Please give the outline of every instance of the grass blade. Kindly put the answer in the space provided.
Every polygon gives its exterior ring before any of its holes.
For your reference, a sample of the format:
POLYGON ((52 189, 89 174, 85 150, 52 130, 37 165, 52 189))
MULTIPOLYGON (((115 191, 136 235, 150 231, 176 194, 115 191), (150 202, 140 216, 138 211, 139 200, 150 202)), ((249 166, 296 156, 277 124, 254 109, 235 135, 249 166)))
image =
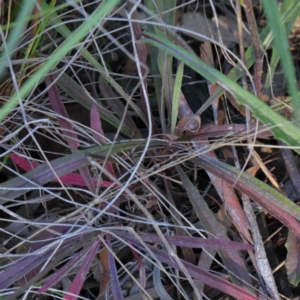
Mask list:
MULTIPOLYGON (((291 101, 294 109, 294 119, 298 122, 300 118, 299 113, 299 102, 298 91, 296 83, 297 82, 296 77, 295 70, 290 50, 289 49, 288 41, 284 25, 281 21, 282 19, 278 10, 278 1, 263 0, 262 2, 268 21, 268 23, 273 33, 274 37, 274 44, 276 48, 278 54, 281 60, 281 65, 285 74, 287 81, 288 89, 292 99, 291 101)), ((289 1, 290 3, 294 3, 294 1, 289 1)))
MULTIPOLYGON (((14 27, 9 35, 7 42, 8 43, 4 42, 4 46, 1 52, 0 57, 0 77, 2 77, 4 71, 7 65, 7 59, 9 59, 12 55, 13 54, 16 47, 20 40, 20 38, 23 34, 23 33, 27 26, 27 22, 29 21, 28 15, 29 17, 31 14, 36 1, 34 0, 24 0, 20 5, 19 14, 16 20, 13 25, 14 25, 14 27)), ((1 117, 1 113, 0 115, 0 120, 1 120, 5 117, 1 117)), ((7 113, 7 115, 10 111, 9 109, 7 113)), ((8 109, 5 108, 1 108, 6 110, 8 109)))
MULTIPOLYGON (((107 14, 121 1, 118 0, 110 0, 102 3, 94 12, 86 22, 81 25, 70 35, 66 39, 52 54, 46 62, 35 72, 33 74, 20 89, 20 90, 11 97, 10 101, 5 104, 0 111, 0 121, 4 119, 17 104, 19 100, 20 101, 28 95, 32 90, 48 72, 56 66, 61 60, 75 45, 79 43, 81 39, 97 25, 104 17, 107 14)), ((16 36, 19 38, 20 34, 16 36)), ((30 2, 34 2, 33 0, 30 2)))
MULTIPOLYGON (((249 92, 243 89, 243 88, 223 74, 206 64, 194 54, 189 52, 183 48, 158 35, 147 33, 145 40, 150 44, 164 50, 186 64, 208 80, 213 83, 217 83, 236 96, 238 102, 241 104, 247 105, 252 111, 255 117, 258 118, 261 122, 270 127, 276 138, 282 140, 291 146, 298 147, 300 143, 300 134, 298 127, 274 111, 262 101, 249 92)), ((300 153, 299 149, 295 150, 300 153)))

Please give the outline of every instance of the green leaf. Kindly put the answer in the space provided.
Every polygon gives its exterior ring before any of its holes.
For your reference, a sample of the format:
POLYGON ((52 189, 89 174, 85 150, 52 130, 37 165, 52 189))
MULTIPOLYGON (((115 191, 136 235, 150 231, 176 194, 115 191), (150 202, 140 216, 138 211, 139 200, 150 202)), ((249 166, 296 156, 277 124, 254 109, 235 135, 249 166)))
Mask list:
MULTIPOLYGON (((283 141, 291 146, 298 147, 300 144, 300 132, 298 127, 274 111, 262 101, 249 92, 245 90, 235 82, 217 70, 206 64, 198 57, 194 54, 162 37, 151 33, 145 33, 146 38, 142 40, 161 49, 172 55, 190 67, 211 82, 219 84, 225 89, 232 93, 237 99, 238 103, 246 105, 250 108, 256 118, 258 118, 261 122, 267 126, 269 126, 275 137, 283 141)), ((299 154, 300 150, 296 149, 296 150, 299 154)))
MULTIPOLYGON (((282 18, 281 20, 282 24, 286 24, 286 34, 288 35, 293 27, 294 24, 300 13, 300 3, 298 0, 296 3, 292 0, 287 0, 281 5, 280 10, 282 18)), ((225 89, 221 86, 219 86, 206 101, 197 112, 199 115, 209 107, 215 99, 219 97, 224 93, 225 89)), ((267 26, 260 34, 260 39, 262 42, 262 46, 265 51, 268 49, 273 39, 273 33, 269 32, 269 28, 267 26)), ((247 50, 245 54, 245 64, 248 69, 253 65, 255 61, 255 57, 254 50, 253 46, 250 46, 247 50)), ((241 65, 237 64, 236 66, 232 68, 230 72, 228 73, 227 77, 234 81, 236 81, 242 77, 241 65)))
POLYGON ((298 92, 295 71, 292 58, 291 53, 289 49, 288 41, 284 24, 282 24, 280 14, 278 10, 278 1, 263 0, 262 3, 268 20, 268 24, 272 31, 274 36, 274 44, 279 56, 281 60, 281 65, 287 80, 288 89, 292 99, 292 103, 294 110, 294 119, 298 122, 300 118, 299 113, 299 98, 297 94, 298 92))
POLYGON ((185 64, 181 62, 178 67, 176 75, 174 87, 173 91, 172 104, 171 123, 171 133, 174 134, 178 113, 180 99, 181 87, 183 75, 184 65, 185 64))
MULTIPOLYGON (((0 121, 4 119, 11 111, 17 104, 20 101, 28 95, 32 90, 50 70, 54 68, 69 51, 76 45, 80 42, 82 38, 92 30, 105 16, 107 14, 121 1, 119 0, 110 0, 108 1, 104 1, 85 22, 80 25, 73 33, 69 35, 66 39, 52 54, 45 63, 35 72, 32 75, 24 84, 11 98, 2 108, 0 111, 0 121)), ((19 33, 16 33, 18 39, 20 36, 20 30, 19 33)), ((31 2, 35 3, 35 1, 23 1, 26 2, 31 2)), ((0 60, 0 63, 3 63, 3 60, 0 60)), ((21 24, 25 25, 22 20, 21 24)), ((11 43, 14 45, 16 43, 11 43)))
MULTIPOLYGON (((80 49, 82 55, 101 75, 114 89, 119 95, 127 101, 129 101, 129 105, 137 114, 143 120, 146 125, 147 121, 144 117, 144 115, 141 110, 131 99, 121 86, 115 81, 113 77, 111 77, 109 73, 86 48, 80 49)), ((56 31, 60 33, 61 35, 67 39, 69 36, 73 34, 70 29, 66 26, 61 18, 53 11, 52 16, 53 17, 49 20, 49 24, 54 27, 56 31)), ((42 8, 49 11, 49 5, 42 0, 42 8)), ((76 50, 80 46, 75 46, 76 50)))
MULTIPOLYGON (((2 44, 0 58, 0 77, 2 76, 5 69, 7 65, 8 61, 13 53, 17 45, 20 41, 20 38, 25 30, 27 26, 27 22, 29 21, 29 17, 27 16, 31 16, 32 12, 34 6, 36 1, 34 0, 24 0, 20 7, 21 8, 15 23, 15 26, 11 31, 8 37, 7 41, 3 46, 2 44)), ((0 114, 0 120, 4 119, 2 118, 1 117, 1 112, 0 114)))

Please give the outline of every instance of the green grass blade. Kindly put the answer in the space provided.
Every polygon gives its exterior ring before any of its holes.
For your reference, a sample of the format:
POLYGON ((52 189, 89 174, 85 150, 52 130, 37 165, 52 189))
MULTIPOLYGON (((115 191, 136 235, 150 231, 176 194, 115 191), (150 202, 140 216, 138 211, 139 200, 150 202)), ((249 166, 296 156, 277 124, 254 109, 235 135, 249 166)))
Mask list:
POLYGON ((292 99, 291 103, 292 103, 294 110, 294 118, 298 123, 299 119, 299 99, 297 95, 298 91, 296 83, 296 77, 291 54, 289 47, 286 33, 285 28, 281 21, 281 17, 278 8, 278 1, 263 0, 262 2, 265 10, 269 25, 274 35, 274 44, 279 56, 281 60, 281 65, 285 74, 287 81, 288 89, 292 99))
POLYGON ((42 186, 56 178, 72 172, 86 166, 90 163, 86 156, 93 155, 103 158, 106 158, 108 154, 113 155, 125 151, 129 151, 137 147, 143 147, 146 142, 138 140, 139 141, 132 141, 116 143, 112 145, 108 145, 98 146, 83 150, 78 151, 75 153, 70 154, 40 165, 34 169, 29 171, 21 177, 15 177, 1 184, 0 185, 0 203, 3 204, 9 199, 13 199, 26 193, 30 187, 42 186))
MULTIPOLYGON (((35 0, 24 0, 20 9, 19 14, 16 20, 15 25, 15 26, 10 33, 7 40, 6 47, 3 47, 3 48, 0 55, 0 77, 2 76, 5 69, 7 65, 7 60, 12 54, 17 45, 20 41, 20 38, 25 30, 27 26, 27 22, 29 21, 29 17, 31 16, 33 8, 35 4, 35 0)), ((0 115, 1 116, 1 112, 0 115)))
MULTIPOLYGON (((245 90, 235 82, 217 70, 206 64, 194 54, 161 37, 154 34, 147 33, 144 41, 165 51, 177 58, 193 69, 212 83, 216 83, 232 93, 236 97, 238 102, 241 104, 247 105, 251 110, 256 118, 257 118, 264 124, 270 127, 275 137, 283 141, 291 146, 298 147, 300 144, 300 135, 299 128, 277 113, 272 110, 272 109, 259 99, 249 92, 245 90)), ((297 150, 300 154, 300 149, 297 150)))
POLYGON ((181 87, 183 75, 184 67, 184 63, 181 62, 178 67, 177 73, 176 75, 174 87, 173 91, 172 104, 171 123, 171 133, 174 134, 176 123, 178 115, 179 103, 180 99, 181 87))
POLYGON ((69 51, 76 45, 80 42, 82 38, 92 30, 120 1, 118 0, 110 0, 102 3, 94 12, 89 19, 82 24, 70 35, 66 39, 52 54, 49 58, 26 82, 11 98, 2 108, 0 112, 0 121, 4 119, 17 104, 19 100, 20 101, 28 95, 32 90, 49 71, 54 68, 69 51))
MULTIPOLYGON (((299 16, 300 12, 300 2, 298 2, 292 6, 287 4, 286 2, 291 0, 287 0, 283 4, 280 9, 282 18, 282 24, 286 24, 287 34, 289 34, 297 17, 299 16)), ((198 111, 198 114, 200 114, 208 108, 212 104, 213 100, 219 97, 224 93, 225 89, 222 87, 218 87, 214 92, 207 100, 198 111)), ((269 32, 269 28, 265 28, 260 35, 260 40, 262 41, 262 45, 265 50, 267 50, 273 40, 273 33, 269 32)), ((245 64, 248 70, 255 63, 255 58, 253 46, 250 46, 247 50, 245 54, 245 64)), ((227 76, 232 80, 236 81, 242 77, 242 73, 240 64, 239 64, 231 70, 227 76)))
MULTIPOLYGON (((98 70, 101 75, 114 89, 121 97, 130 102, 129 105, 141 118, 143 122, 147 123, 147 121, 144 117, 144 115, 139 107, 132 101, 128 95, 124 90, 110 75, 107 71, 86 48, 81 49, 81 54, 94 68, 98 70)), ((49 24, 54 27, 56 31, 60 33, 65 38, 69 37, 72 33, 68 27, 64 23, 58 15, 54 11, 51 16, 53 17, 49 20, 49 24)), ((42 0, 42 8, 46 10, 50 9, 49 5, 42 0)), ((79 47, 74 47, 77 48, 79 47)))

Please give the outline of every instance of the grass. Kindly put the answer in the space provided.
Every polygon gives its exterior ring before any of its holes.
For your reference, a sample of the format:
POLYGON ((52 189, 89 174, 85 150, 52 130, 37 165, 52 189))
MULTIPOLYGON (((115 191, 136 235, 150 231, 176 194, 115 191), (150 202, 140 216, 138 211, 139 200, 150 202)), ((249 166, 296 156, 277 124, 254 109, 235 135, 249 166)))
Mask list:
POLYGON ((0 221, 1 242, 0 267, 0 299, 294 299, 299 296, 300 269, 299 265, 300 211, 297 201, 292 201, 287 197, 293 193, 293 199, 300 199, 299 156, 300 152, 298 71, 297 48, 291 51, 290 42, 296 36, 295 25, 300 12, 300 5, 297 1, 285 0, 279 7, 277 1, 262 1, 262 6, 251 0, 237 1, 233 7, 225 1, 120 1, 116 0, 90 1, 11 1, 2 2, 0 73, 1 94, 0 221), (180 25, 180 19, 188 12, 206 15, 209 25, 212 18, 219 20, 219 32, 204 37, 201 30, 192 37, 180 25), (228 45, 221 17, 236 21, 237 27, 228 29, 239 37, 228 45), (246 33, 252 42, 249 48, 243 46, 243 37, 246 33))

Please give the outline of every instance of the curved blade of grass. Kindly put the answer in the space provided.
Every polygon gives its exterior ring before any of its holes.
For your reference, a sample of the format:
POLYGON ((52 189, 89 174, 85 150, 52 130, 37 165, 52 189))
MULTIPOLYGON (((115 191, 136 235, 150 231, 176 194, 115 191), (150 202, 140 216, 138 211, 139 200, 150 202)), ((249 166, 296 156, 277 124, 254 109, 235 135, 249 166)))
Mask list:
MULTIPOLYGON (((258 118, 261 122, 270 127, 275 137, 287 143, 288 145, 296 147, 300 145, 300 133, 299 128, 274 111, 262 101, 249 92, 245 90, 235 82, 222 73, 206 64, 194 54, 158 35, 147 33, 145 40, 150 44, 164 50, 183 62, 208 80, 213 83, 216 83, 222 86, 236 97, 238 102, 241 104, 247 105, 251 110, 256 118, 258 118)), ((300 153, 300 150, 294 150, 299 153, 300 153)))
POLYGON ((271 187, 254 177, 220 161, 209 157, 204 154, 199 157, 199 160, 194 160, 194 162, 216 176, 220 177, 225 181, 231 185, 235 184, 235 188, 246 194, 251 199, 259 204, 286 226, 292 230, 296 234, 300 237, 300 223, 297 221, 300 220, 300 208, 294 203, 271 187))
MULTIPOLYGON (((169 254, 162 251, 153 246, 147 246, 155 256, 157 261, 164 263, 173 268, 175 268, 181 271, 183 270, 182 266, 188 270, 190 275, 195 279, 203 282, 208 285, 221 291, 237 299, 252 300, 257 300, 258 298, 248 291, 242 287, 234 284, 224 279, 209 272, 209 271, 199 267, 180 259, 182 265, 178 264, 178 262, 173 259, 169 254)), ((144 246, 138 242, 134 242, 134 245, 141 249, 144 249, 144 246)))
POLYGON ((172 104, 171 123, 171 134, 174 134, 178 115, 179 104, 180 100, 180 96, 182 81, 183 76, 184 64, 181 62, 178 67, 175 80, 173 93, 172 104))
MULTIPOLYGON (((186 190, 188 197, 192 204, 194 210, 197 216, 205 230, 220 239, 229 241, 226 230, 220 223, 217 219, 215 215, 208 206, 206 202, 201 195, 198 189, 193 184, 183 170, 177 165, 177 170, 181 180, 186 190)), ((240 255, 237 250, 218 250, 220 256, 227 269, 230 273, 232 281, 240 286, 251 286, 251 279, 248 273, 247 268, 245 262, 240 255)))
POLYGON ((116 143, 113 145, 109 145, 97 146, 89 149, 83 150, 77 152, 54 160, 49 163, 45 163, 30 171, 23 175, 23 177, 18 177, 11 179, 0 185, 0 205, 23 194, 28 192, 32 188, 41 186, 53 180, 66 174, 74 172, 76 170, 89 164, 88 155, 96 155, 105 158, 107 153, 114 154, 124 151, 130 150, 138 146, 143 146, 143 142, 139 141, 131 141, 127 142, 116 143))
MULTIPOLYGON (((292 57, 290 52, 286 33, 284 25, 281 21, 281 17, 278 8, 278 2, 276 1, 263 0, 262 3, 268 20, 268 24, 273 32, 274 38, 274 43, 279 56, 281 60, 281 65, 285 74, 287 81, 288 89, 292 99, 292 103, 294 110, 294 119, 299 122, 299 98, 297 95, 298 91, 296 83, 295 69, 293 63, 292 57)), ((292 4, 296 1, 288 1, 292 4)))
POLYGON ((89 253, 87 253, 86 257, 77 273, 68 290, 65 294, 64 299, 69 300, 77 300, 86 278, 92 264, 92 262, 100 245, 100 241, 98 240, 85 246, 89 249, 89 253))
MULTIPOLYGON (((0 110, 0 121, 4 119, 17 104, 20 101, 28 95, 32 90, 50 70, 54 68, 61 60, 73 47, 79 43, 81 39, 93 29, 104 17, 107 14, 121 1, 118 0, 108 0, 110 1, 105 1, 98 7, 96 9, 93 14, 72 33, 68 36, 64 42, 56 49, 45 63, 35 72, 32 75, 24 84, 11 98, 0 110)), ((16 34, 18 40, 21 34, 16 34)), ((24 1, 27 2, 36 2, 34 1, 24 1)), ((26 25, 22 21, 23 26, 26 25)))
MULTIPOLYGON (((35 4, 35 0, 24 0, 20 6, 19 13, 15 23, 15 27, 12 30, 8 37, 7 44, 3 41, 5 45, 2 50, 0 56, 0 77, 2 76, 5 69, 7 65, 7 59, 9 59, 14 52, 14 50, 19 42, 20 42, 20 38, 25 30, 27 26, 27 22, 29 22, 29 18, 31 15, 33 8, 35 4)), ((5 117, 1 117, 1 112, 0 114, 0 120, 1 120, 5 117)))
MULTIPOLYGON (((145 124, 147 123, 144 115, 141 110, 130 98, 124 90, 110 75, 107 71, 86 48, 81 49, 81 55, 97 70, 98 70, 102 77, 117 91, 119 95, 127 101, 129 101, 129 105, 138 115, 142 119, 145 124)), ((73 34, 70 30, 56 13, 57 12, 53 12, 52 17, 49 21, 49 24, 53 26, 63 37, 67 38, 73 34)), ((43 1, 41 5, 43 9, 49 10, 49 5, 43 1)))

